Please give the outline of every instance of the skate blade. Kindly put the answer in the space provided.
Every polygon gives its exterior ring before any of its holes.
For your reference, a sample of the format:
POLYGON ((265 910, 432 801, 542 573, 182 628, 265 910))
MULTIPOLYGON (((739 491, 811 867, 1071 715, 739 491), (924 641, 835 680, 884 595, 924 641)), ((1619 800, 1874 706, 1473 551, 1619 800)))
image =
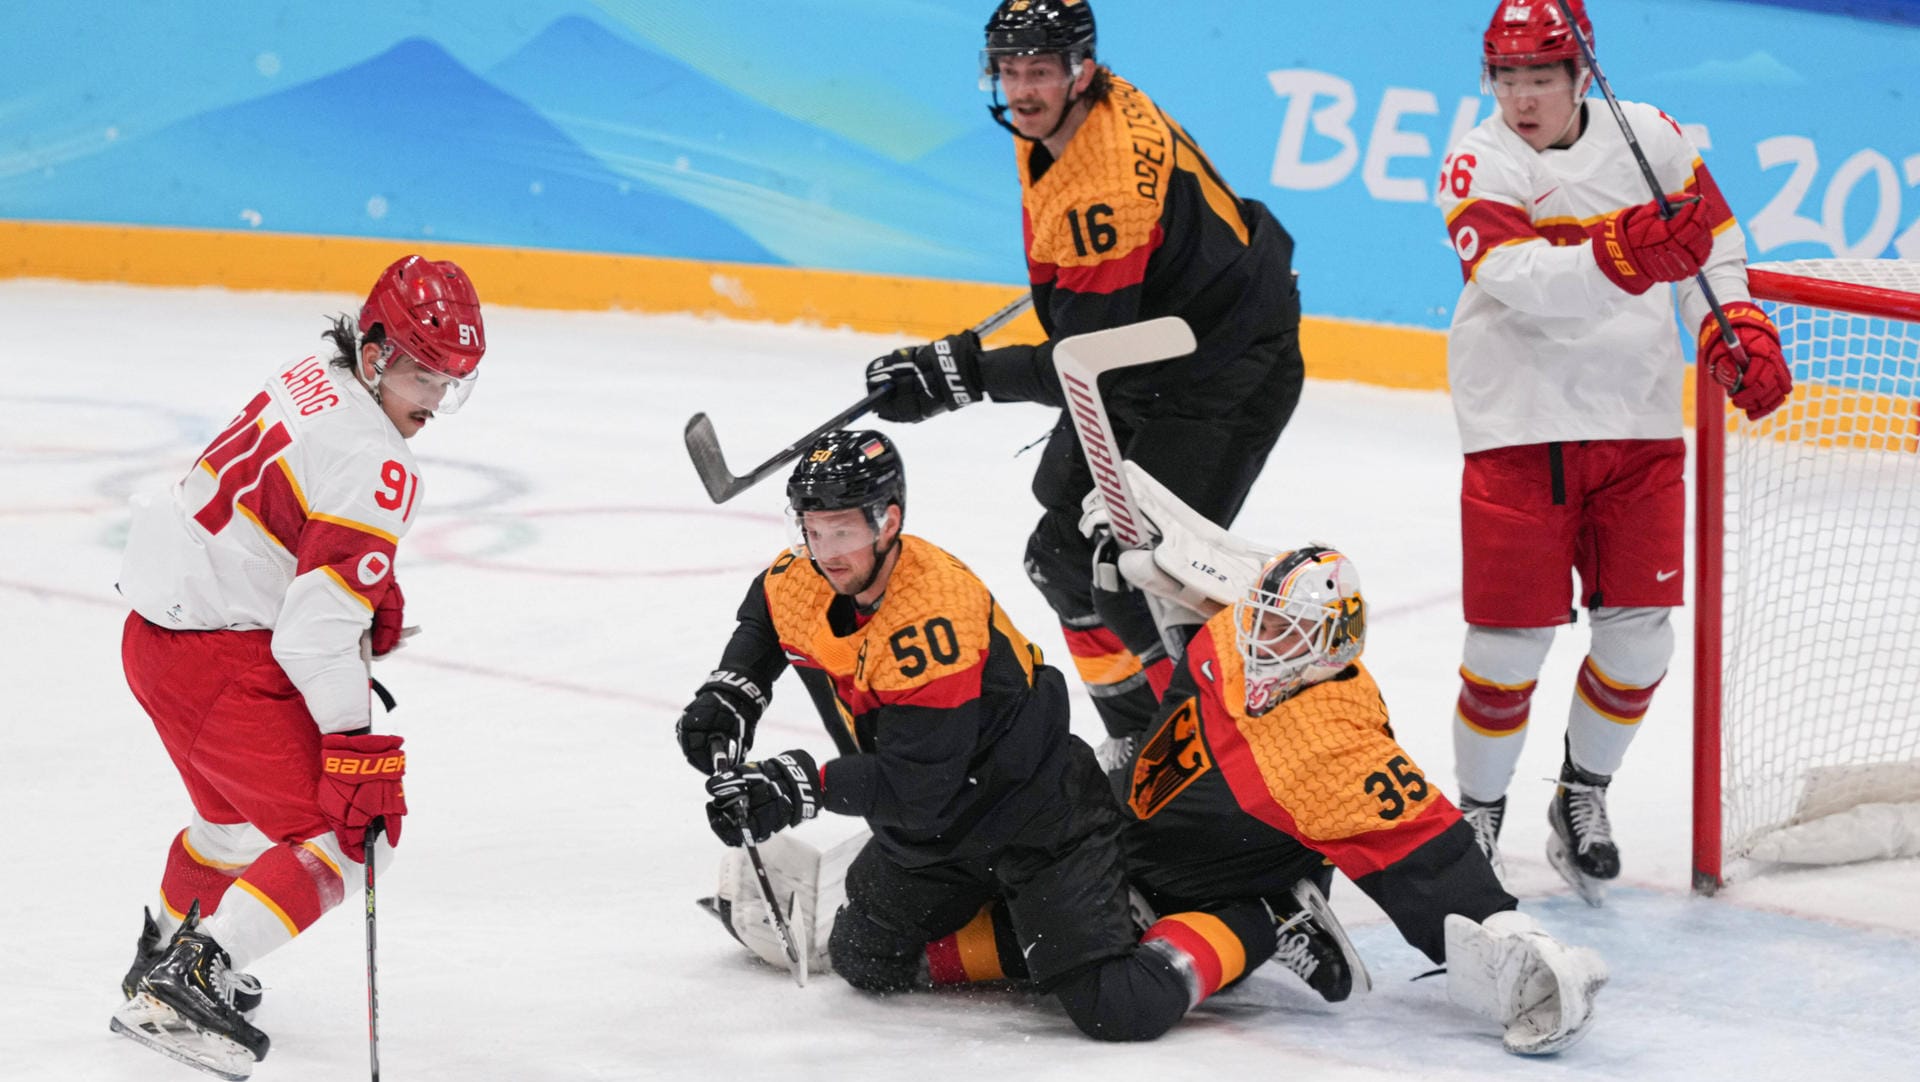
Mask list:
POLYGON ((1600 908, 1604 906, 1606 895, 1606 881, 1589 876, 1582 872, 1574 862, 1572 851, 1557 833, 1550 832, 1547 844, 1547 854, 1549 862, 1556 871, 1590 907, 1600 908))
POLYGON ((110 1030, 184 1064, 231 1082, 242 1082, 249 1078, 256 1061, 249 1051, 229 1039, 199 1030, 182 1021, 173 1009, 142 993, 120 1006, 111 1017, 110 1030))

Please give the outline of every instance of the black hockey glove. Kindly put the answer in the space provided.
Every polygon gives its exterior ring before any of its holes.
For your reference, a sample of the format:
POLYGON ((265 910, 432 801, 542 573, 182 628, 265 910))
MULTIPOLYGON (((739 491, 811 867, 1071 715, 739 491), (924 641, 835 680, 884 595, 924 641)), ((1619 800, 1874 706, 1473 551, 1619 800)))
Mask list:
POLYGON ((865 380, 869 392, 889 387, 889 395, 878 403, 875 411, 884 421, 913 423, 980 401, 983 397, 980 365, 981 347, 978 337, 970 329, 921 346, 905 347, 868 363, 865 380))
POLYGON ((768 702, 766 695, 750 677, 728 670, 713 671, 677 720, 676 733, 683 752, 691 765, 703 773, 712 774, 715 752, 723 753, 728 762, 737 762, 751 746, 756 725, 768 702))
POLYGON ((811 755, 803 750, 792 750, 776 756, 716 772, 705 784, 711 798, 706 810, 711 828, 725 845, 741 846, 741 829, 744 824, 756 843, 763 842, 776 832, 815 817, 821 808, 821 790, 817 766, 811 755))

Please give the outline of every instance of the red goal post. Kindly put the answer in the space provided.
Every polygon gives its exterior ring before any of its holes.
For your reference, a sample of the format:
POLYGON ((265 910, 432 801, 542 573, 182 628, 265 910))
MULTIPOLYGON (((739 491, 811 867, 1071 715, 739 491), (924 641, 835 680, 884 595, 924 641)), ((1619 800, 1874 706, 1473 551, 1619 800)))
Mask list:
POLYGON ((1920 260, 1811 260, 1750 267, 1751 290, 1779 327, 1796 388, 1785 407, 1756 423, 1748 422, 1711 379, 1700 380, 1696 397, 1695 594, 1694 888, 1711 894, 1736 870, 1779 863, 1833 863, 1920 853, 1920 614, 1920 260))

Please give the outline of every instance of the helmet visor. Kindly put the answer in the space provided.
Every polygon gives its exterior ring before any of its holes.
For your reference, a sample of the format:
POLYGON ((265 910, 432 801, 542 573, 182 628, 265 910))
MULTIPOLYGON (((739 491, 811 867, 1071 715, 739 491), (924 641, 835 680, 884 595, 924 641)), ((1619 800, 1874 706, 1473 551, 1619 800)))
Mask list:
POLYGON ((878 533, 866 511, 860 507, 821 511, 798 511, 789 506, 788 513, 790 541, 795 552, 815 560, 830 560, 856 552, 871 550, 878 540, 878 533))
POLYGON ((1070 53, 1051 48, 989 48, 980 51, 979 87, 984 92, 997 92, 1010 96, 1030 86, 1071 86, 1081 70, 1082 58, 1077 51, 1070 53), (1039 60, 1047 57, 1051 62, 1039 60))
POLYGON ((1486 67, 1483 72, 1483 88, 1498 100, 1571 96, 1574 92, 1574 76, 1565 63, 1555 63, 1547 65, 1522 67, 1486 67))
POLYGON ((461 378, 444 374, 426 365, 410 355, 396 350, 384 365, 379 385, 382 396, 391 395, 413 407, 444 415, 456 413, 470 395, 477 380, 477 373, 461 378))

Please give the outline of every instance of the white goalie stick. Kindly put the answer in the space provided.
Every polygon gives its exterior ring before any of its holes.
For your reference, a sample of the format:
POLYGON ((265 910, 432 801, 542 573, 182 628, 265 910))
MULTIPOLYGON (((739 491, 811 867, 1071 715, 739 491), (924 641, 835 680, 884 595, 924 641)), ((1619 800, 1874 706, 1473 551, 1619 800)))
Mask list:
MULTIPOLYGON (((711 420, 704 412, 694 414, 685 425, 684 442, 695 469, 711 500, 721 504, 776 472, 799 455, 822 435, 842 427, 870 411, 890 393, 890 385, 875 390, 784 448, 746 474, 736 476, 728 469, 711 420)), ((1032 295, 1022 295, 972 327, 973 333, 984 338, 1025 312, 1032 305, 1032 295)))
MULTIPOLYGON (((1123 455, 1116 439, 1097 383, 1100 375, 1114 370, 1159 362, 1192 354, 1197 341, 1183 318, 1169 316, 1063 339, 1054 347, 1053 362, 1062 385, 1067 411, 1072 419, 1097 490, 1105 504, 1115 540, 1128 549, 1148 548, 1152 542, 1148 523, 1121 467, 1123 455)), ((1160 600, 1150 594, 1146 597, 1166 640, 1173 622, 1164 617, 1160 600)), ((1167 641, 1170 656, 1180 656, 1185 644, 1167 641)))

